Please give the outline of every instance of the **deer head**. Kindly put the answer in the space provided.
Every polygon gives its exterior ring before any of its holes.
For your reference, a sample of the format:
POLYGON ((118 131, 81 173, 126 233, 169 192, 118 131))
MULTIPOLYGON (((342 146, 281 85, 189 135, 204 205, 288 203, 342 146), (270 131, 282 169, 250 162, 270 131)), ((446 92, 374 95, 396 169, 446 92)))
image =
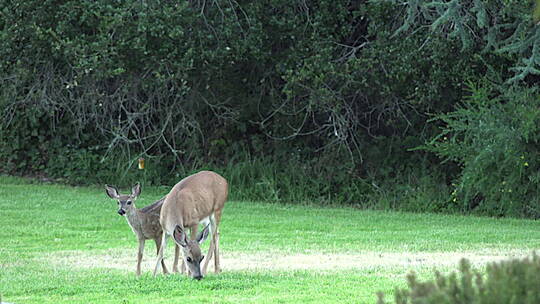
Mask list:
POLYGON ((131 211, 135 209, 135 205, 134 202, 141 193, 141 187, 139 183, 133 186, 131 194, 127 195, 120 195, 117 189, 113 186, 107 185, 105 186, 106 192, 109 197, 118 201, 119 211, 118 209, 118 214, 122 216, 131 211))
POLYGON ((173 235, 175 242, 182 248, 184 261, 190 271, 191 277, 200 281, 203 277, 200 267, 202 261, 205 257, 201 253, 200 245, 208 238, 209 232, 209 225, 206 226, 197 236, 195 240, 188 240, 186 234, 184 230, 180 225, 176 225, 173 235))

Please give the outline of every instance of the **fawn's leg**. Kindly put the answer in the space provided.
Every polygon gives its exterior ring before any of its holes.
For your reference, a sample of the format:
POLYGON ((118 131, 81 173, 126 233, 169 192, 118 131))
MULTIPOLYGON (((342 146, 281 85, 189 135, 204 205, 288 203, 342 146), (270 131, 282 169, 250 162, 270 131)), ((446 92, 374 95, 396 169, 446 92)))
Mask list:
POLYGON ((140 276, 141 272, 141 263, 143 255, 145 243, 145 240, 140 238, 138 239, 139 243, 137 258, 137 266, 136 275, 139 276, 140 276))

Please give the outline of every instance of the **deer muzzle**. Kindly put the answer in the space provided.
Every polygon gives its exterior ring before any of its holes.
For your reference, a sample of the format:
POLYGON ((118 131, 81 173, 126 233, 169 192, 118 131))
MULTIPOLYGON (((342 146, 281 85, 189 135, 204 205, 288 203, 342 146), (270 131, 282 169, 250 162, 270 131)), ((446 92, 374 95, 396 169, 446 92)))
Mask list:
POLYGON ((196 265, 192 265, 192 267, 189 267, 191 272, 191 277, 196 280, 200 280, 204 278, 203 277, 202 273, 200 269, 200 265, 194 264, 196 265))
POLYGON ((127 212, 123 209, 119 209, 118 212, 119 215, 124 216, 126 213, 127 212))

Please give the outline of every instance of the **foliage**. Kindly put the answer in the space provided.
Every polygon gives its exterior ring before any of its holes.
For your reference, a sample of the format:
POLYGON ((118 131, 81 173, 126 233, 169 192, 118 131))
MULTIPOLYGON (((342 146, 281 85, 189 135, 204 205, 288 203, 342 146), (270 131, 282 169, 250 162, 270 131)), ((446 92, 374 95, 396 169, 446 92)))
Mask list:
POLYGON ((452 194, 450 204, 454 204, 464 211, 476 210, 495 216, 503 215, 540 217, 539 203, 540 167, 537 158, 540 139, 540 97, 536 89, 512 89, 502 91, 489 85, 483 86, 472 86, 470 95, 459 108, 454 111, 435 117, 444 123, 441 132, 431 140, 425 148, 447 160, 454 161, 463 168, 455 183, 455 190, 452 194))
MULTIPOLYGON (((481 50, 485 53, 494 52, 502 55, 513 62, 511 70, 515 72, 514 76, 509 78, 506 82, 513 83, 523 80, 528 76, 540 75, 540 28, 532 22, 533 1, 499 0, 453 0, 449 1, 431 0, 412 0, 404 2, 406 9, 406 16, 402 26, 398 29, 397 33, 412 31, 428 25, 432 35, 445 35, 448 39, 459 41, 462 46, 462 50, 474 49, 481 50)), ((430 44, 429 37, 427 37, 426 43, 430 44)))
MULTIPOLYGON (((469 262, 465 259, 460 262, 459 274, 453 273, 447 276, 437 272, 435 281, 420 282, 413 273, 408 276, 408 289, 397 289, 395 296, 395 304, 420 303, 426 304, 435 303, 440 304, 465 303, 499 304, 510 303, 538 303, 540 299, 540 291, 537 286, 540 281, 540 258, 534 253, 531 258, 517 259, 488 264, 485 275, 472 270, 469 262)), ((385 303, 381 294, 379 294, 379 303, 385 303)))
POLYGON ((535 23, 536 22, 540 22, 540 1, 538 0, 536 0, 536 2, 535 9, 533 15, 535 23))
POLYGON ((45 176, 75 184, 107 182, 126 185, 140 179, 153 184, 173 183, 186 174, 205 167, 225 172, 236 166, 251 179, 240 178, 246 197, 287 201, 332 201, 376 208, 391 206, 408 210, 455 210, 442 197, 449 194, 447 182, 459 174, 461 168, 443 163, 425 151, 410 151, 438 133, 437 125, 428 123, 430 115, 452 112, 467 94, 466 82, 481 78, 522 87, 537 85, 539 28, 531 23, 532 6, 527 2, 510 0, 394 1, 216 1, 70 1, 25 1, 0 1, 0 158, 7 161, 0 171, 12 174, 45 176), (145 157, 151 165, 143 172, 134 170, 138 157, 145 157), (420 200, 434 194, 427 207, 420 200))

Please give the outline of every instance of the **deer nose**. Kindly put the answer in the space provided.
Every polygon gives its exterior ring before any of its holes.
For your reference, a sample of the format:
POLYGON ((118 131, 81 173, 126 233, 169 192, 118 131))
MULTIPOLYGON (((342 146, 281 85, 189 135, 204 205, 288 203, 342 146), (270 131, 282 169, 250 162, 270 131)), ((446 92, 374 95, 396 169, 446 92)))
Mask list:
POLYGON ((199 275, 192 277, 197 280, 200 280, 204 277, 202 275, 199 275))
POLYGON ((122 216, 125 215, 126 212, 124 211, 126 210, 120 209, 118 210, 118 214, 122 216))

